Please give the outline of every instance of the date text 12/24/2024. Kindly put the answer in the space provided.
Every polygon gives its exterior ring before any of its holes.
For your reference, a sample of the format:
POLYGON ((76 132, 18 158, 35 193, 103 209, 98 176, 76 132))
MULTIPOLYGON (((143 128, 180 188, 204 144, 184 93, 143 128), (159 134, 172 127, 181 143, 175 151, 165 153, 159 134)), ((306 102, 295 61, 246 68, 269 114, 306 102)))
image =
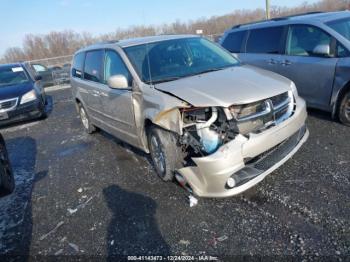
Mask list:
POLYGON ((213 256, 203 255, 199 255, 201 256, 129 256, 127 257, 128 261, 218 261, 218 258, 213 256))

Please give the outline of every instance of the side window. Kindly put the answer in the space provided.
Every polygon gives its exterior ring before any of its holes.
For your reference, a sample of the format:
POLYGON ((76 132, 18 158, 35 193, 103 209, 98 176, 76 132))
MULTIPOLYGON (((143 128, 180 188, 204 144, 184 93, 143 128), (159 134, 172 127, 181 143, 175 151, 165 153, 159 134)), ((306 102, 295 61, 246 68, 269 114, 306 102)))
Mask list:
POLYGON ((34 64, 32 65, 34 69, 37 73, 42 72, 48 71, 46 70, 48 69, 44 66, 39 64, 34 64))
POLYGON ((131 75, 124 62, 120 56, 116 51, 108 50, 106 50, 105 55, 104 79, 105 84, 107 82, 108 78, 114 75, 122 75, 126 77, 128 80, 130 86, 131 82, 131 75))
POLYGON ((246 31, 241 31, 237 32, 233 32, 228 34, 222 44, 223 47, 232 53, 240 53, 243 40, 245 36, 246 31))
POLYGON ((72 75, 73 77, 82 78, 83 67, 84 63, 85 53, 80 53, 76 54, 73 61, 72 70, 72 75))
POLYGON ((282 40, 283 32, 283 27, 281 26, 279 27, 273 27, 258 29, 251 30, 248 39, 246 48, 246 52, 249 53, 259 53, 272 54, 276 54, 280 53, 280 49, 282 40))
POLYGON ((102 75, 103 69, 103 63, 104 51, 102 50, 98 50, 94 51, 90 51, 86 53, 85 63, 84 68, 84 79, 96 82, 103 82, 103 73, 102 75))
POLYGON ((292 25, 289 29, 287 40, 286 54, 295 56, 327 56, 325 50, 329 49, 328 56, 331 55, 332 43, 333 38, 325 32, 317 27, 305 25, 292 25), (320 49, 324 53, 323 55, 320 53, 320 49))
POLYGON ((350 56, 349 51, 339 43, 337 41, 336 50, 336 56, 339 57, 346 57, 350 56))

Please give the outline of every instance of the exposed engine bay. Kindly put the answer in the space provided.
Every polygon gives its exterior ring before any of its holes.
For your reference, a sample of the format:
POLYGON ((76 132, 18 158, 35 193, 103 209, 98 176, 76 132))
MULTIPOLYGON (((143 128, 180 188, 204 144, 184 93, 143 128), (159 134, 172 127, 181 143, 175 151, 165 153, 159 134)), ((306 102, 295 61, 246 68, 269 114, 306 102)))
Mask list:
POLYGON ((193 156, 205 156, 213 153, 222 145, 234 139, 239 133, 247 137, 251 133, 258 133, 276 125, 290 117, 293 113, 294 109, 294 100, 292 92, 287 92, 265 100, 243 105, 234 105, 228 108, 217 107, 199 108, 194 107, 181 109, 183 128, 183 134, 180 138, 180 143, 188 153, 193 156))
POLYGON ((202 156, 210 154, 214 152, 222 145, 235 138, 238 133, 238 129, 234 120, 228 121, 223 109, 221 108, 212 107, 210 108, 188 108, 182 110, 184 132, 180 139, 180 144, 184 146, 186 150, 192 150, 195 155, 200 155, 202 156))

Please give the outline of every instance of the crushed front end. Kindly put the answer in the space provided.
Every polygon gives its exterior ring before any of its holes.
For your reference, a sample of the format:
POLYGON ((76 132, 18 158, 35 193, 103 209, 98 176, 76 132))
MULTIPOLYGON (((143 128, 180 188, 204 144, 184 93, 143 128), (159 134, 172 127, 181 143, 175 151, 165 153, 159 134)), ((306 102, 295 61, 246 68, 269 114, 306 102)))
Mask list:
POLYGON ((291 91, 288 91, 276 96, 256 102, 238 105, 233 105, 227 108, 218 107, 200 108, 187 108, 182 110, 183 133, 180 137, 180 144, 187 155, 184 167, 177 170, 176 177, 199 197, 229 197, 240 193, 254 186, 289 159, 301 146, 307 139, 309 134, 305 124, 307 116, 305 102, 291 91))

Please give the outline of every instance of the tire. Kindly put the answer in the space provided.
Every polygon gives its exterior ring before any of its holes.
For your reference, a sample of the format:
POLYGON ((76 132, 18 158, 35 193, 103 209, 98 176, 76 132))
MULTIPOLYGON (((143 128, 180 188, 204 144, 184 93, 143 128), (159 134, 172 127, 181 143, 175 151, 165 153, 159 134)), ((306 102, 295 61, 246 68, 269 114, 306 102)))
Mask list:
POLYGON ((179 168, 183 167, 183 158, 184 160, 182 149, 178 145, 177 137, 174 133, 164 130, 155 126, 151 126, 147 133, 148 142, 150 153, 154 167, 159 177, 164 181, 172 181, 174 178, 174 171, 179 168))
POLYGON ((8 156, 8 155, 5 144, 1 139, 0 146, 0 180, 1 178, 0 187, 0 191, 1 195, 7 195, 13 192, 15 188, 15 182, 14 177, 10 163, 8 156))
POLYGON ((48 115, 47 114, 45 106, 45 103, 44 100, 40 111, 40 119, 46 119, 48 115))
POLYGON ((348 91, 344 96, 341 101, 339 109, 339 120, 345 125, 350 126, 350 91, 348 91))
POLYGON ((96 131, 96 127, 93 125, 92 124, 85 108, 79 103, 78 105, 80 118, 85 131, 89 134, 91 134, 95 132, 96 131))

